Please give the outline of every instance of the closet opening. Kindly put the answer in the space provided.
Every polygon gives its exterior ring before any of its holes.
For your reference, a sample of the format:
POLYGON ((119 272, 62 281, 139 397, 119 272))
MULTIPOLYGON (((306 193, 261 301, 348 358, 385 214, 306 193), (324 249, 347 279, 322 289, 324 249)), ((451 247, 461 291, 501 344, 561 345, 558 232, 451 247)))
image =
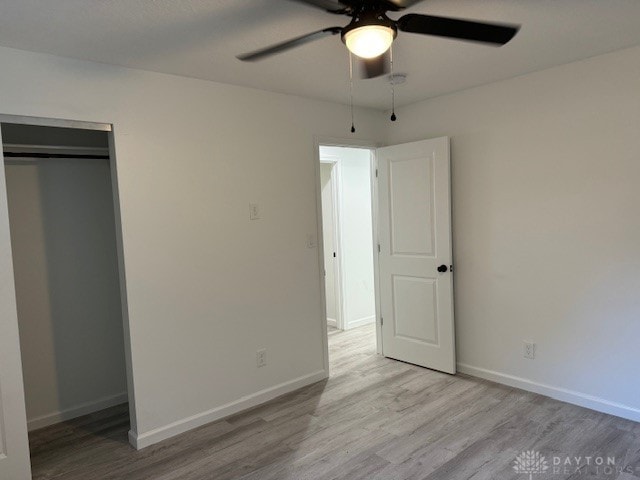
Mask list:
POLYGON ((120 222, 111 128, 73 122, 78 128, 2 122, 0 126, 6 182, 12 255, 14 272, 27 421, 33 471, 46 471, 46 449, 61 442, 81 444, 98 435, 126 443, 128 430, 135 427, 133 412, 128 409, 130 377, 128 331, 126 316, 120 222), (98 430, 91 425, 99 419, 104 427, 106 417, 110 428, 98 430))

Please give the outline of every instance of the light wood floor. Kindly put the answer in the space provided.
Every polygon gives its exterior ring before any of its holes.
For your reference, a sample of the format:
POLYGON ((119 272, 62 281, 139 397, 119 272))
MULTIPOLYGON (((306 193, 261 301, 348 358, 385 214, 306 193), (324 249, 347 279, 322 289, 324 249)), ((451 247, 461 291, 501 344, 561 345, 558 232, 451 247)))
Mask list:
POLYGON ((39 431, 30 435, 34 479, 79 480, 178 480, 267 480, 348 479, 386 480, 529 479, 529 475, 513 471, 514 457, 524 450, 538 450, 551 462, 552 456, 616 456, 616 465, 627 473, 607 475, 590 470, 552 474, 552 464, 546 474, 532 476, 536 479, 587 479, 600 478, 630 480, 640 477, 640 424, 558 402, 544 397, 465 376, 451 376, 376 356, 373 327, 369 326, 330 335, 331 378, 239 415, 200 428, 136 453, 127 443, 128 418, 125 405, 39 431))

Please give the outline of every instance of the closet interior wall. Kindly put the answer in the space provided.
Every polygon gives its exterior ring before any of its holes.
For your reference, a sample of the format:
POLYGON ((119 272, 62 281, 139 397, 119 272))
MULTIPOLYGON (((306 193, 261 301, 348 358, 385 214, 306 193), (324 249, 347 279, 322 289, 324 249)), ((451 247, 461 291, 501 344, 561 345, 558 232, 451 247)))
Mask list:
POLYGON ((62 128, 1 124, 11 235, 28 426, 32 430, 128 401, 114 210, 107 132, 62 128))

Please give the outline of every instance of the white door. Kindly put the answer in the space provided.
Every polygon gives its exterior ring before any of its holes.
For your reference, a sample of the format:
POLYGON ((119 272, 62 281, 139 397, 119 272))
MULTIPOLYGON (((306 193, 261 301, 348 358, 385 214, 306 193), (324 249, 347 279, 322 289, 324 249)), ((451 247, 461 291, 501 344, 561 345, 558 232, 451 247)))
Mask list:
POLYGON ((382 349, 385 356, 448 373, 456 373, 454 333, 450 196, 450 172, 449 139, 444 137, 435 139, 377 149, 378 174, 379 224, 378 230, 380 247, 379 258, 380 305, 382 321, 382 349))
POLYGON ((12 261, 4 165, 1 149, 0 152, 0 221, 0 479, 21 480, 31 479, 24 396, 19 340, 15 290, 12 261))
POLYGON ((335 197, 334 186, 334 176, 333 169, 335 164, 331 163, 320 163, 321 177, 321 190, 323 233, 325 280, 326 304, 327 322, 329 326, 338 328, 338 310, 337 306, 338 296, 336 286, 335 263, 337 258, 335 240, 335 229, 336 223, 334 217, 335 208, 334 201, 335 197))

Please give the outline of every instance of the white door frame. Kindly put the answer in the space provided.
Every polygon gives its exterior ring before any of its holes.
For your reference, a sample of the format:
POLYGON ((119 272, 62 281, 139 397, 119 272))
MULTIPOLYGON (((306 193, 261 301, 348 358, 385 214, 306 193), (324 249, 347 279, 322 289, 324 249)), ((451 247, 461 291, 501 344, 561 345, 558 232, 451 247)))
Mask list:
POLYGON ((333 210, 332 214, 333 222, 333 240, 336 257, 333 263, 334 267, 334 297, 336 300, 336 327, 342 331, 345 327, 344 317, 346 297, 343 290, 342 273, 344 271, 341 238, 342 232, 341 204, 342 200, 341 191, 341 165, 339 159, 320 157, 320 163, 332 165, 331 177, 332 195, 332 204, 333 210))
MULTIPOLYGON (((0 474, 18 480, 31 479, 31 471, 27 431, 26 410, 24 399, 24 389, 18 327, 17 308, 9 226, 8 200, 6 190, 3 149, 0 149, 0 159, 3 163, 0 173, 0 194, 0 217, 2 236, 0 243, 7 245, 7 249, 0 250, 0 474)), ((0 130, 0 144, 3 138, 0 130)))
MULTIPOLYGON (((137 430, 134 385, 131 356, 131 340, 130 333, 125 269, 119 189, 119 185, 117 173, 117 159, 113 124, 26 116, 0 114, 0 131, 2 123, 7 123, 36 126, 57 127, 90 130, 107 132, 109 144, 109 159, 114 207, 116 238, 116 243, 121 301, 121 308, 123 323, 125 358, 130 421, 129 439, 137 430)), ((3 162, 2 166, 4 170, 4 159, 0 148, 0 158, 3 162)), ((0 412, 0 423, 2 419, 2 412, 0 412)))
MULTIPOLYGON (((322 215, 322 203, 320 173, 320 146, 349 147, 371 149, 371 169, 372 215, 373 219, 372 238, 374 250, 374 277, 376 320, 376 350, 378 354, 382 354, 382 335, 380 322, 379 283, 377 255, 378 247, 378 213, 377 184, 375 174, 377 167, 375 151, 381 144, 371 141, 354 139, 346 139, 330 137, 314 137, 314 166, 316 178, 316 210, 318 239, 323 238, 322 215)), ((324 276, 324 253, 323 242, 318 241, 318 256, 320 279, 321 309, 321 322, 325 372, 329 375, 329 363, 328 348, 325 281, 324 276)), ((345 296, 341 294, 342 299, 345 296)))

